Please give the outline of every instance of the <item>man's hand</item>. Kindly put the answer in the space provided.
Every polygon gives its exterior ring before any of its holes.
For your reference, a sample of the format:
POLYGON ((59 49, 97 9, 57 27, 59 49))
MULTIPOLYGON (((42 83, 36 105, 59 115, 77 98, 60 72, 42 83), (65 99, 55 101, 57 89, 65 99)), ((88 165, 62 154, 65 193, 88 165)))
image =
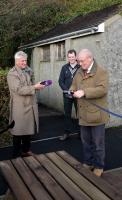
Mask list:
POLYGON ((76 98, 80 98, 84 96, 85 95, 83 90, 78 90, 74 92, 73 96, 76 98))
POLYGON ((36 90, 40 90, 45 88, 45 85, 44 84, 40 84, 40 81, 38 84, 37 82, 34 86, 34 87, 36 90))

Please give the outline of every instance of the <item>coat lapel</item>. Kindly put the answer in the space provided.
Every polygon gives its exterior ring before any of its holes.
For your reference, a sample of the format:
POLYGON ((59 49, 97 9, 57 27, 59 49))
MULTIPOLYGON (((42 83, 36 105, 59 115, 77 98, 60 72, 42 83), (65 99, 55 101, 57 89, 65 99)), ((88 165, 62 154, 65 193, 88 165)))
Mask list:
POLYGON ((28 72, 24 71, 22 71, 19 67, 15 66, 16 69, 18 73, 22 83, 23 81, 25 83, 26 81, 27 85, 30 85, 30 76, 28 72))
POLYGON ((79 72, 81 75, 83 80, 95 75, 96 74, 97 66, 96 62, 94 60, 94 63, 91 69, 90 73, 84 73, 83 69, 81 68, 83 67, 80 67, 79 72))

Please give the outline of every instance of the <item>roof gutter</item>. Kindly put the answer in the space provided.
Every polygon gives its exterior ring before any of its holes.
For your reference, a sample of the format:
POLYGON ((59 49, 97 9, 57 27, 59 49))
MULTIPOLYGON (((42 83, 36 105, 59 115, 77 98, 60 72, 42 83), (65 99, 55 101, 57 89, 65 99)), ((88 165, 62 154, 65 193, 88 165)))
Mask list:
POLYGON ((18 49, 25 49, 32 48, 45 45, 58 42, 64 40, 68 38, 72 38, 81 37, 87 35, 98 33, 104 32, 104 23, 102 23, 97 26, 92 27, 90 28, 84 29, 77 31, 65 34, 50 38, 43 40, 42 40, 35 42, 25 45, 20 46, 18 49))

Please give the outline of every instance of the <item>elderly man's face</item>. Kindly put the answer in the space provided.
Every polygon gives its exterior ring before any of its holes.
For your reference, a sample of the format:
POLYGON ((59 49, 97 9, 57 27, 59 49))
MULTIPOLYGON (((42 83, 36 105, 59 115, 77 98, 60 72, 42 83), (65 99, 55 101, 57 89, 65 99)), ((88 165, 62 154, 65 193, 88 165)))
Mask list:
POLYGON ((23 58, 25 57, 21 57, 15 60, 17 61, 15 61, 16 65, 20 68, 23 69, 27 67, 27 59, 23 58))
POLYGON ((87 70, 90 66, 92 64, 93 60, 92 58, 85 54, 79 54, 77 59, 79 64, 82 68, 83 70, 87 70))

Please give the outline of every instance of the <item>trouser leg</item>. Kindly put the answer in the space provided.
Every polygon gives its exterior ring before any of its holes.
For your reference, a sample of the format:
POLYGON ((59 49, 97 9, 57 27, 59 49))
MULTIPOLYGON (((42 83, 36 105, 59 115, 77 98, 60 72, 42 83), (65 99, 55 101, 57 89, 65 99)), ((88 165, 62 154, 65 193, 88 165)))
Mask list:
POLYGON ((79 135, 80 138, 80 128, 79 121, 77 117, 77 99, 75 97, 73 100, 76 116, 75 122, 74 126, 75 124, 75 133, 76 131, 79 135))
POLYGON ((73 126, 71 117, 72 111, 73 100, 69 98, 65 97, 64 98, 64 128, 65 132, 68 132, 66 133, 70 132, 69 133, 73 131, 72 130, 73 126))
POLYGON ((104 124, 102 125, 92 127, 92 136, 93 140, 92 138, 93 144, 93 158, 94 156, 93 165, 97 168, 104 168, 105 151, 105 126, 104 124))
POLYGON ((21 154, 21 136, 19 136, 13 135, 13 157, 19 157, 21 154))
POLYGON ((75 109, 76 117, 77 115, 77 99, 75 98, 74 97, 73 101, 75 109))
POLYGON ((30 150, 31 142, 31 136, 29 135, 23 135, 22 138, 22 152, 25 153, 29 151, 30 150))
POLYGON ((92 142, 91 133, 91 128, 88 126, 80 126, 81 138, 83 150, 83 162, 88 165, 92 165, 92 159, 93 161, 92 152, 92 147, 91 140, 92 142))
POLYGON ((100 125, 96 126, 81 126, 81 138, 83 149, 84 163, 89 164, 87 165, 92 165, 96 168, 104 168, 105 150, 105 125, 100 125))

